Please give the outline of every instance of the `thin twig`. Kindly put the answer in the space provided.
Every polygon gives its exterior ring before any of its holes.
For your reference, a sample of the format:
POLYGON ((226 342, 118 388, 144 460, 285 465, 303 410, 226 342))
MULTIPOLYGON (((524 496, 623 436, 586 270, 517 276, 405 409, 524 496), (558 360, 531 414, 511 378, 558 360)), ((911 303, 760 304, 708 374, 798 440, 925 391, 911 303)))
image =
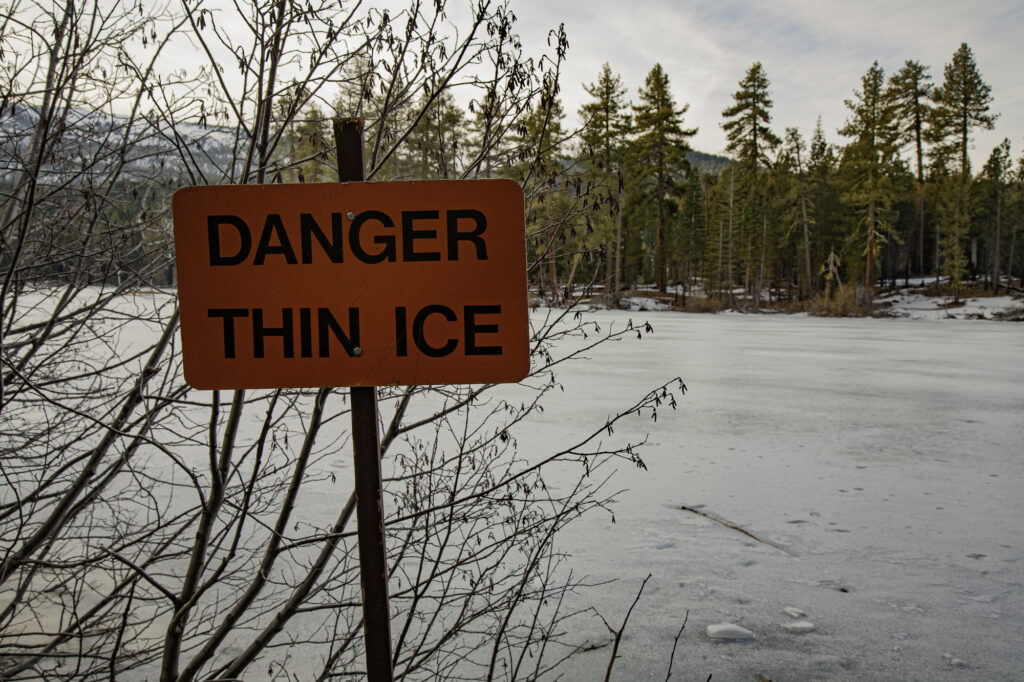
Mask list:
POLYGON ((633 602, 628 610, 621 626, 617 631, 614 631, 614 639, 612 652, 609 661, 604 682, 609 682, 613 666, 616 659, 620 641, 633 609, 637 604, 644 589, 653 574, 649 574, 644 580, 633 602))
POLYGON ((673 645, 670 656, 667 673, 665 680, 668 682, 672 673, 672 667, 678 643, 679 640, 687 624, 689 614, 689 610, 687 609, 683 622, 674 639, 673 645))

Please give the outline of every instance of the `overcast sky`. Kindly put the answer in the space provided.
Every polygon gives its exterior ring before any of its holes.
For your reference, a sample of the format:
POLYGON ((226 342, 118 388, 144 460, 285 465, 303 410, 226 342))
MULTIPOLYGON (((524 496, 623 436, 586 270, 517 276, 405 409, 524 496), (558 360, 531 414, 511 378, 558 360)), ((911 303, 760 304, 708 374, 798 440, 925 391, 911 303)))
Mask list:
POLYGON ((659 61, 668 73, 676 102, 691 105, 684 123, 700 128, 691 145, 704 152, 723 153, 725 145, 720 112, 732 103, 732 94, 752 62, 761 61, 772 84, 774 131, 781 136, 786 127, 796 126, 808 139, 820 114, 829 141, 842 142, 836 131, 848 117, 845 102, 876 58, 889 76, 911 58, 929 66, 936 85, 942 81, 944 67, 963 41, 971 47, 983 79, 992 87, 992 110, 1000 114, 994 131, 979 131, 974 137, 973 165, 977 171, 1004 136, 1011 139, 1013 157, 1018 160, 1024 147, 1024 0, 688 0, 587 0, 583 2, 556 0, 512 0, 525 48, 543 48, 547 29, 565 22, 570 47, 562 85, 563 104, 571 117, 587 97, 581 84, 594 82, 604 61, 621 77, 633 101, 650 67, 659 61))

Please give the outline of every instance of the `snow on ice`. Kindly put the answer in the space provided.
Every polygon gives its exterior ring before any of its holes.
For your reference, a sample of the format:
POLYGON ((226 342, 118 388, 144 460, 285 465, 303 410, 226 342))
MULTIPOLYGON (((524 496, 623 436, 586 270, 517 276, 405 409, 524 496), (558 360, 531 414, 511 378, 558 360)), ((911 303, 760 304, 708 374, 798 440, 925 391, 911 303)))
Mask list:
MULTIPOLYGON (((558 378, 566 390, 551 395, 540 418, 516 433, 524 453, 576 435, 663 379, 681 375, 689 389, 677 412, 659 412, 657 423, 640 419, 616 427, 615 437, 648 438, 641 452, 649 472, 623 462, 612 481, 623 492, 607 514, 590 515, 565 531, 559 544, 574 571, 601 585, 579 597, 614 621, 627 611, 644 576, 653 572, 618 650, 617 675, 639 679, 663 679, 674 639, 688 610, 690 624, 740 623, 757 636, 739 647, 723 647, 704 627, 685 627, 674 658, 673 679, 748 679, 873 681, 1018 679, 1024 667, 1024 547, 1020 540, 1024 507, 1024 326, 1013 322, 944 319, 815 318, 802 315, 692 315, 670 312, 599 311, 593 315, 603 328, 650 320, 656 333, 591 352, 592 361, 567 366, 558 378), (724 519, 763 540, 753 539, 715 520, 724 519), (709 513, 706 517, 680 510, 683 506, 709 513)), ((563 679, 600 679, 608 663, 606 647, 573 656, 563 679)), ((607 628, 599 620, 576 631, 581 642, 607 639, 607 628)))
POLYGON ((709 625, 706 630, 707 636, 713 639, 730 640, 742 640, 754 638, 753 632, 736 624, 730 623, 720 623, 709 625))

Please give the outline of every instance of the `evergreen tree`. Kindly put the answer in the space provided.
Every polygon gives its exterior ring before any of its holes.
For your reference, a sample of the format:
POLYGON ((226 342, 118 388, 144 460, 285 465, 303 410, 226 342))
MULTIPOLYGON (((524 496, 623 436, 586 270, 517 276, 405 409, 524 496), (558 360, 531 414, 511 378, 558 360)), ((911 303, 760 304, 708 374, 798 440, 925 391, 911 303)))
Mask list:
POLYGON ((654 239, 654 258, 655 278, 658 291, 666 291, 666 255, 667 235, 666 196, 674 174, 685 164, 685 154, 688 148, 687 139, 697 133, 697 129, 684 129, 681 122, 690 105, 677 109, 670 90, 669 79, 660 64, 655 64, 646 78, 644 87, 639 90, 639 104, 634 106, 634 149, 645 176, 654 176, 657 211, 657 224, 654 239))
POLYGON ((830 253, 839 251, 842 240, 841 225, 839 218, 840 204, 835 178, 837 167, 837 155, 835 147, 826 140, 820 115, 810 142, 808 162, 808 180, 810 197, 811 221, 815 228, 816 239, 812 246, 812 263, 823 264, 830 253))
POLYGON ((326 117, 306 89, 294 83, 278 96, 275 106, 274 119, 278 126, 275 144, 278 162, 277 178, 282 182, 322 182, 336 177, 336 172, 332 174, 332 161, 328 153, 331 148, 328 122, 326 117))
POLYGON ((969 148, 971 131, 978 127, 988 130, 993 128, 997 115, 989 113, 992 99, 990 86, 981 79, 972 51, 964 42, 954 55, 952 61, 944 67, 944 83, 933 91, 934 108, 932 117, 931 136, 936 143, 948 146, 954 151, 959 164, 959 171, 962 178, 967 178, 970 173, 969 148))
POLYGON ((854 140, 844 150, 843 163, 847 171, 849 182, 845 198, 848 203, 865 211, 865 303, 870 306, 873 297, 874 263, 879 248, 888 230, 885 213, 892 198, 891 176, 896 168, 896 155, 899 133, 894 104, 885 85, 884 72, 876 60, 862 78, 862 89, 855 92, 854 99, 845 101, 852 114, 839 133, 854 140))
MULTIPOLYGON (((964 42, 945 67, 943 84, 933 91, 934 106, 930 135, 937 145, 937 154, 953 156, 959 163, 958 173, 955 178, 955 199, 952 218, 945 222, 946 228, 954 232, 940 239, 956 263, 966 263, 965 259, 950 250, 962 247, 967 235, 968 223, 967 197, 971 178, 970 173, 969 148, 971 131, 976 128, 991 129, 997 116, 989 113, 992 99, 990 86, 982 80, 971 50, 964 42)), ((951 264, 945 269, 951 273, 955 298, 959 300, 959 285, 965 269, 951 264)))
POLYGON ((606 212, 599 210, 595 212, 596 233, 601 243, 605 265, 605 290, 611 290, 613 275, 613 263, 620 247, 622 157, 625 139, 629 129, 629 116, 625 98, 626 90, 619 77, 612 72, 609 65, 605 63, 595 83, 583 86, 593 99, 583 104, 579 112, 584 125, 581 135, 584 172, 588 181, 595 183, 605 183, 611 191, 608 199, 614 209, 606 212))
POLYGON ((737 178, 738 172, 734 161, 719 176, 715 187, 714 216, 712 223, 714 230, 712 238, 714 245, 714 259, 705 270, 712 272, 716 290, 723 294, 727 292, 731 302, 735 284, 737 280, 736 270, 738 251, 736 244, 736 236, 738 221, 737 178))
POLYGON ((739 89, 733 94, 734 104, 722 111, 722 116, 727 119, 722 125, 728 138, 727 150, 734 155, 751 177, 756 174, 757 167, 769 164, 768 152, 782 142, 769 126, 771 119, 770 110, 774 103, 769 96, 770 82, 760 62, 755 62, 748 70, 746 76, 739 82, 739 89))
POLYGON ((1019 282, 1017 287, 1024 287, 1024 278, 1020 278, 1021 270, 1017 264, 1017 236, 1024 222, 1024 153, 1018 161, 1016 170, 1010 174, 1009 179, 1008 218, 1007 222, 1011 230, 1010 239, 1010 247, 1007 262, 1007 277, 1012 285, 1014 272, 1018 273, 1019 282))
POLYGON ((727 150, 736 157, 742 173, 744 200, 744 208, 741 226, 745 244, 743 252, 746 260, 745 287, 753 293, 755 308, 759 306, 768 246, 768 208, 762 193, 759 169, 770 165, 769 152, 782 141, 770 129, 772 100, 769 96, 770 83, 760 62, 755 62, 740 82, 739 89, 733 94, 734 104, 721 112, 726 121, 721 124, 728 138, 727 150))
POLYGON ((585 159, 587 164, 598 171, 611 172, 620 162, 624 139, 629 129, 629 116, 625 99, 626 89, 623 85, 620 77, 613 73, 608 63, 604 63, 596 83, 584 85, 584 89, 592 99, 582 105, 579 112, 584 125, 580 135, 586 155, 585 159))
POLYGON ((916 180, 917 185, 916 224, 918 229, 916 255, 916 265, 919 273, 924 273, 924 236, 925 230, 923 148, 926 121, 930 120, 932 107, 929 100, 933 87, 927 67, 915 61, 907 60, 899 72, 892 76, 890 85, 901 132, 900 143, 914 145, 916 180))
POLYGON ((535 197, 528 198, 528 223, 536 226, 530 233, 531 262, 538 263, 537 277, 540 290, 547 288, 553 301, 558 296, 556 243, 564 238, 562 232, 563 222, 558 217, 561 202, 556 201, 556 183, 564 172, 567 135, 563 123, 565 116, 563 108, 559 100, 546 90, 522 120, 513 136, 513 159, 519 161, 507 170, 514 178, 524 184, 532 181, 544 189, 535 197))
POLYGON ((504 155, 504 147, 501 132, 495 125, 495 121, 498 116, 498 99, 490 88, 479 101, 471 101, 468 106, 469 112, 466 135, 467 159, 465 171, 467 176, 488 178, 493 176, 495 165, 505 165, 498 160, 504 155))
POLYGON ((409 135, 401 153, 402 174, 409 179, 446 179, 458 176, 462 166, 460 161, 462 154, 461 141, 466 138, 466 115, 457 104, 449 91, 443 91, 431 99, 426 94, 417 110, 421 113, 409 135))
POLYGON ((814 294, 814 282, 811 264, 810 228, 811 224, 808 190, 805 176, 806 172, 804 155, 805 147, 802 136, 796 128, 787 128, 786 135, 784 153, 788 170, 796 175, 795 196, 798 212, 796 219, 793 223, 801 225, 803 253, 804 278, 803 294, 806 299, 814 294))
POLYGON ((697 271, 701 262, 701 255, 705 249, 706 227, 706 203, 700 175, 696 170, 691 168, 687 176, 680 216, 680 228, 677 234, 675 253, 675 260, 681 270, 679 276, 684 284, 684 295, 691 283, 698 275, 697 271))
POLYGON ((989 215, 992 228, 992 277, 994 293, 998 294, 1000 285, 1001 267, 1001 249, 1004 200, 1004 195, 1009 177, 1012 170, 1012 162, 1010 154, 1010 139, 1004 139, 992 152, 983 170, 983 176, 991 186, 989 215))
POLYGON ((949 277, 950 287, 958 301, 963 278, 967 271, 967 261, 964 245, 966 239, 967 221, 963 219, 961 203, 959 196, 960 175, 952 170, 955 165, 951 153, 943 153, 941 149, 933 150, 929 182, 933 187, 934 195, 931 200, 934 210, 938 238, 939 268, 937 276, 949 277))

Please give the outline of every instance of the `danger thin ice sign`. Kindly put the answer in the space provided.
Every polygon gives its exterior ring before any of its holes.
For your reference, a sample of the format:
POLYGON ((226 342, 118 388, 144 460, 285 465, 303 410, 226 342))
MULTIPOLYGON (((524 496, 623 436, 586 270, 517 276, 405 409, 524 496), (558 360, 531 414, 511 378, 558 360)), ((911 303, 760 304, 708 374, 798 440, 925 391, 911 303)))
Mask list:
POLYGON ((208 389, 511 382, 523 379, 529 369, 524 203, 521 187, 511 180, 446 181, 185 187, 173 196, 173 212, 185 378, 195 388, 208 389))

